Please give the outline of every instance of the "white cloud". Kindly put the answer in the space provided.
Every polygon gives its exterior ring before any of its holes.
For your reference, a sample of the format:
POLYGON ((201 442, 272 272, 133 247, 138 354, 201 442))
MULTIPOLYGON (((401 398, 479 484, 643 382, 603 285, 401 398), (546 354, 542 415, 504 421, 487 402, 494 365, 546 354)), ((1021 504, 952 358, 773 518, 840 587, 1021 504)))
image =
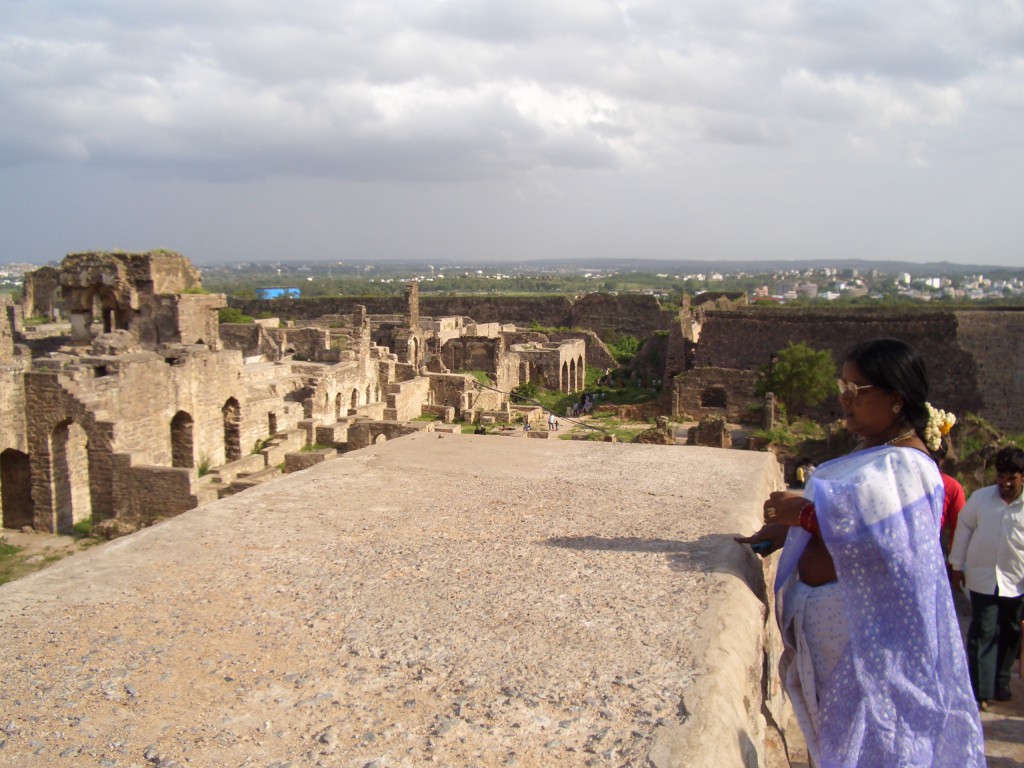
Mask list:
POLYGON ((708 178, 732 178, 733 189, 751 182, 744 174, 854 163, 874 170, 889 164, 932 173, 946 165, 994 151, 1020 158, 1024 63, 1024 1, 931 0, 906 6, 870 0, 823 3, 812 0, 564 0, 300 0, 286 4, 264 0, 11 0, 0 39, 0 170, 44 163, 86 169, 118 169, 137 177, 235 181, 282 178, 413 184, 502 183, 568 197, 551 173, 587 173, 618 190, 677 178, 696 199, 708 178))

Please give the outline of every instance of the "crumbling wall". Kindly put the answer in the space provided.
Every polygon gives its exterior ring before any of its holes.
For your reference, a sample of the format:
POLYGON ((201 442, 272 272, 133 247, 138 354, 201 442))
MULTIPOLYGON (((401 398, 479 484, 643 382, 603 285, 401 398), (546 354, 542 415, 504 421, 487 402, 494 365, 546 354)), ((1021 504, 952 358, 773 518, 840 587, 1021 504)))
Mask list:
POLYGON ((376 443, 395 439, 403 436, 420 432, 432 432, 434 428, 433 422, 424 422, 409 424, 392 421, 359 421, 350 426, 348 436, 348 450, 353 451, 368 447, 376 443))
POLYGON ((385 420, 400 421, 408 421, 418 418, 421 414, 421 406, 428 401, 431 385, 428 377, 418 377, 411 380, 395 383, 388 386, 384 416, 385 420))
POLYGON ((141 344, 149 349, 168 344, 204 344, 214 351, 221 347, 217 310, 227 305, 223 294, 161 294, 147 297, 130 329, 136 334, 141 344))
POLYGON ((585 343, 585 360, 586 366, 602 369, 613 369, 619 367, 608 348, 595 331, 587 330, 572 330, 568 331, 552 331, 547 334, 549 341, 558 342, 574 339, 582 339, 585 343))
POLYGON ((748 423, 755 415, 760 400, 755 393, 757 372, 715 367, 693 369, 673 379, 672 404, 672 417, 681 420, 698 420, 708 417, 722 417, 733 423, 748 423))
POLYGON ((268 328, 263 330, 267 336, 272 339, 278 348, 282 349, 285 356, 293 355, 297 360, 308 361, 319 361, 328 359, 330 348, 330 334, 327 329, 310 327, 303 328, 268 328))
POLYGON ((466 337, 448 340, 441 349, 441 360, 450 371, 481 371, 492 374, 497 374, 496 364, 499 353, 505 346, 504 340, 500 338, 466 337))
POLYGON ((22 305, 25 317, 41 317, 51 321, 58 321, 62 316, 62 300, 60 282, 60 273, 57 268, 46 266, 26 273, 23 278, 23 290, 22 305))
POLYGON ((192 475, 188 469, 163 466, 132 466, 130 455, 120 454, 114 457, 114 497, 116 501, 116 518, 133 526, 146 526, 161 518, 175 516, 198 506, 198 500, 191 491, 192 475), (158 499, 160 503, 154 503, 154 499, 158 499))

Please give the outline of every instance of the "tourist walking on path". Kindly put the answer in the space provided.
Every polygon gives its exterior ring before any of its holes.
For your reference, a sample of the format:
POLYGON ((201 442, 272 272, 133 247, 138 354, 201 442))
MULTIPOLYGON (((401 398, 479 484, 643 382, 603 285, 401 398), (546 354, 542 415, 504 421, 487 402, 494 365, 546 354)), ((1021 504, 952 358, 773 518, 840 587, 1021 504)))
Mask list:
POLYGON ((736 539, 756 546, 764 556, 784 545, 776 577, 776 612, 785 645, 778 669, 805 737, 814 768, 882 767, 979 768, 985 765, 982 728, 971 690, 963 643, 954 610, 939 538, 944 492, 938 468, 926 449, 925 438, 939 435, 929 418, 938 413, 926 403, 928 388, 923 359, 913 347, 896 339, 876 339, 857 345, 847 354, 838 383, 846 427, 862 439, 852 454, 819 465, 803 493, 775 492, 764 504, 765 526, 753 536, 736 539))
POLYGON ((960 513, 949 558, 953 573, 953 586, 959 588, 966 583, 971 602, 972 618, 967 637, 967 651, 972 686, 980 709, 987 709, 988 700, 1005 701, 1011 699, 1010 680, 1012 667, 1020 652, 1022 608, 1024 604, 1024 470, 1024 450, 1008 446, 995 455, 996 484, 981 488, 973 493, 960 513))

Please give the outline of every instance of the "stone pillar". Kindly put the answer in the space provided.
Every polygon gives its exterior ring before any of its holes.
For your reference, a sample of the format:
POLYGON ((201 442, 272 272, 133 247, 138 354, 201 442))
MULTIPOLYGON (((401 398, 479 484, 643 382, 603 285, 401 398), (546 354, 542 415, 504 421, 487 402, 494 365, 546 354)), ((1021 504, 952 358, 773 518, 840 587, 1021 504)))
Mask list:
POLYGON ((777 417, 777 399, 774 393, 770 392, 765 395, 763 414, 763 421, 762 428, 766 430, 771 430, 775 428, 777 417))
POLYGON ((410 330, 417 330, 419 326, 419 318, 418 283, 414 282, 406 283, 405 297, 406 301, 406 321, 410 330))

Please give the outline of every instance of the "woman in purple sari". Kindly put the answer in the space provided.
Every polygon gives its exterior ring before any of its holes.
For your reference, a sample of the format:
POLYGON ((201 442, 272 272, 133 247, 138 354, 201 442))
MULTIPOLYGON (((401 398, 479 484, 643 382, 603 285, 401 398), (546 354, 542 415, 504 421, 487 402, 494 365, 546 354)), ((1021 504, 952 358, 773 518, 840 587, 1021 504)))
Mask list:
POLYGON ((785 649, 779 668, 816 768, 906 766, 962 768, 985 765, 981 726, 970 685, 963 643, 951 600, 939 537, 944 491, 940 475, 923 442, 929 418, 924 364, 916 349, 896 339, 876 339, 855 346, 846 357, 838 384, 847 428, 862 440, 850 455, 819 465, 803 494, 776 492, 764 503, 765 526, 755 535, 738 540, 747 543, 768 542, 769 553, 784 544, 776 579, 776 609, 785 649))

